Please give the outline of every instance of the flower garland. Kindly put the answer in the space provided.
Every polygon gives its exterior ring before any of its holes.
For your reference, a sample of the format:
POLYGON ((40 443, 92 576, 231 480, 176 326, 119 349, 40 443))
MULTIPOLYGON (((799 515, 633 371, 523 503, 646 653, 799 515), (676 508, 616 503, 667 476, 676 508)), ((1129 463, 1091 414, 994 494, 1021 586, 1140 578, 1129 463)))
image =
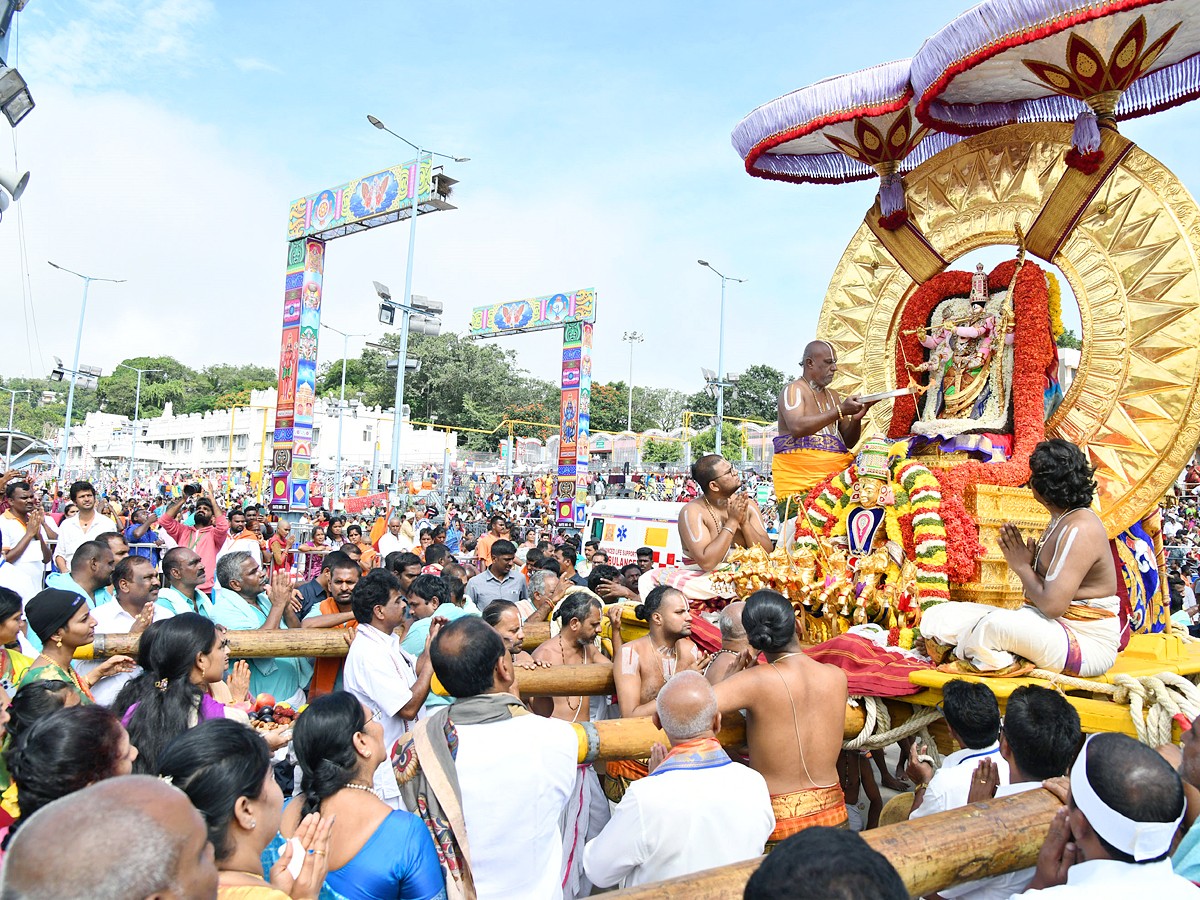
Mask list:
MULTIPOLYGON (((948 563, 948 528, 942 513, 945 503, 938 478, 931 470, 908 457, 899 446, 893 451, 889 466, 896 495, 894 505, 884 509, 887 537, 902 546, 906 557, 917 563, 920 603, 922 608, 949 599, 949 581, 952 571, 962 571, 962 560, 955 558, 957 568, 948 563)), ((821 539, 828 539, 844 532, 851 489, 857 470, 852 465, 848 470, 830 476, 810 492, 802 514, 796 517, 795 544, 821 557, 821 539)), ((955 510, 956 537, 962 541, 962 529, 955 510)), ((973 541, 963 541, 966 547, 981 550, 976 536, 973 541)), ((966 571, 972 571, 976 561, 972 559, 966 571)), ((963 508, 961 518, 971 522, 963 508)))
MULTIPOLYGON (((1048 370, 1055 358, 1055 348, 1050 334, 1049 289, 1043 270, 1027 259, 1018 275, 1012 297, 1014 318, 1014 360, 1011 393, 1013 401, 1013 449, 1009 459, 1002 463, 964 462, 947 470, 939 477, 944 497, 961 503, 966 486, 976 483, 1020 486, 1029 476, 1028 461, 1033 449, 1045 436, 1045 392, 1048 370)), ((936 304, 947 297, 970 294, 970 272, 942 272, 917 289, 906 304, 901 316, 899 341, 902 349, 896 356, 897 383, 906 383, 909 375, 904 361, 922 359, 923 349, 910 330, 925 327, 936 304)), ((896 399, 889 431, 889 437, 898 438, 907 435, 916 416, 915 399, 908 396, 896 399)), ((989 275, 989 289, 1006 290, 1012 278, 1017 261, 1011 260, 996 267, 989 275)))
POLYGON ((1048 290, 1048 306, 1051 334, 1055 344, 1065 332, 1065 327, 1062 321, 1061 294, 1061 289, 1058 279, 1052 272, 1045 271, 1048 290))
POLYGON ((897 455, 893 463, 893 477, 907 495, 907 501, 899 520, 906 556, 916 561, 918 569, 917 578, 921 608, 949 599, 949 584, 947 568, 947 533, 941 513, 942 494, 939 482, 929 469, 903 455, 897 455))

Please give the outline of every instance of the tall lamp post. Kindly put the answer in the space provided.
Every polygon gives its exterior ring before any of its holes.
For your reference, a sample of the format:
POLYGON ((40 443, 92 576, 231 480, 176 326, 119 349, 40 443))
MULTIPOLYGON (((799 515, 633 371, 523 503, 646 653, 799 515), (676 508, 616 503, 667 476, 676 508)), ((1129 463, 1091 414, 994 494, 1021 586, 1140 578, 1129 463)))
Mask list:
POLYGON ((12 433, 15 410, 15 397, 19 394, 33 394, 33 390, 27 389, 16 390, 8 389, 2 389, 10 394, 10 411, 8 423, 7 445, 6 454, 5 471, 11 470, 12 450, 12 433))
MULTIPOLYGON (((404 306, 413 307, 412 285, 415 253, 415 243, 420 191, 419 174, 423 155, 437 156, 459 163, 469 162, 469 158, 449 155, 423 149, 390 129, 380 120, 372 115, 367 115, 369 123, 377 129, 385 131, 416 150, 416 182, 413 186, 412 206, 404 293, 405 297, 404 306)), ((398 366, 394 405, 393 433, 391 459, 393 491, 393 502, 397 502, 399 494, 399 470, 404 372, 405 360, 402 353, 407 346, 409 323, 409 314, 402 316, 400 344, 402 355, 398 366)))
POLYGON ((59 471, 58 475, 60 482, 64 478, 67 468, 67 458, 72 417, 74 393, 78 376, 80 351, 84 327, 88 290, 91 282, 96 281, 114 283, 124 283, 126 279, 101 278, 82 274, 48 261, 48 265, 83 279, 83 290, 78 329, 65 414, 65 422, 62 446, 60 452, 59 471))
POLYGON ((130 497, 133 497, 134 469, 136 457, 136 447, 140 414, 140 392, 143 374, 150 373, 160 373, 166 371, 158 369, 142 369, 122 363, 117 365, 118 368, 124 368, 137 372, 137 379, 135 395, 135 416, 132 429, 132 434, 130 464, 127 488, 130 497))
POLYGON ((338 411, 338 432, 336 458, 336 471, 334 489, 332 500, 332 510, 336 510, 340 498, 342 479, 342 451, 343 421, 345 405, 345 394, 348 346, 348 340, 352 337, 366 337, 365 333, 347 333, 322 322, 321 326, 343 337, 343 348, 341 382, 338 411))
POLYGON ((634 344, 639 343, 644 341, 644 335, 636 331, 622 333, 622 340, 629 343, 630 347, 629 376, 628 410, 627 413, 627 430, 632 432, 632 408, 633 386, 633 358, 634 344))
POLYGON ((721 295, 719 329, 719 349, 717 379, 717 405, 716 416, 715 453, 721 454, 722 450, 725 375, 724 364, 725 308, 726 283, 731 281, 743 284, 746 280, 723 275, 705 260, 699 259, 698 264, 711 270, 721 278, 721 295))

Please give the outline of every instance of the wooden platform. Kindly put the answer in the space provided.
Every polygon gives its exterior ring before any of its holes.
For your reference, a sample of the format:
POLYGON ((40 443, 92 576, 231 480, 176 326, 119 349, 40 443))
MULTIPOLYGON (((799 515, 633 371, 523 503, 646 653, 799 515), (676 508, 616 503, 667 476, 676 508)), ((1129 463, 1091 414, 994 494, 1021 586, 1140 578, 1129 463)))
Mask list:
MULTIPOLYGON (((1200 643, 1190 643, 1174 635, 1156 634, 1134 634, 1126 650, 1120 653, 1114 666, 1102 676, 1083 680, 1112 684, 1116 675, 1122 674, 1137 678, 1172 672, 1186 677, 1200 673, 1200 643)), ((1083 732, 1120 732, 1136 737, 1129 706, 1112 702, 1104 693, 1069 690, 1064 693, 1080 715, 1083 732)), ((941 700, 941 688, 948 681, 961 679, 985 683, 996 696, 1003 712, 1008 696, 1019 687, 1026 685, 1049 686, 1049 682, 1034 678, 1004 678, 951 674, 931 669, 911 674, 910 680, 913 684, 928 689, 903 700, 919 705, 934 705, 941 700)))

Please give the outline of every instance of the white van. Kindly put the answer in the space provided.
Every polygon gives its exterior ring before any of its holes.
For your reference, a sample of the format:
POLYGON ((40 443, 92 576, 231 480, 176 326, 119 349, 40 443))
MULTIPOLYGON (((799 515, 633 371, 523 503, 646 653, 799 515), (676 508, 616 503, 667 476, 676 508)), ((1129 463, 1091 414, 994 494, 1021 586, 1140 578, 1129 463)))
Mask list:
POLYGON ((636 551, 643 546, 650 546, 654 551, 655 566, 681 566, 691 563, 685 558, 677 527, 678 518, 686 503, 625 499, 599 500, 589 508, 584 540, 599 540, 600 548, 607 553, 610 564, 620 567, 636 562, 636 551))

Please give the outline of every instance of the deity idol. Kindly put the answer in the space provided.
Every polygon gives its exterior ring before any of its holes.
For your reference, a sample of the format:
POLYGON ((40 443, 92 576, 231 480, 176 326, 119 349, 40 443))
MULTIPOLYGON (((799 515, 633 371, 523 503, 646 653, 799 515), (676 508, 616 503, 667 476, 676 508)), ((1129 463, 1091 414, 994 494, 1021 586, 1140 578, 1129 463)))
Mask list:
POLYGON ((1013 319, 1008 291, 992 298, 982 264, 978 264, 972 279, 969 299, 949 298, 935 308, 929 328, 924 330, 919 343, 930 352, 925 363, 909 366, 912 373, 927 373, 926 384, 919 389, 925 395, 919 406, 920 417, 912 426, 913 434, 948 437, 976 430, 1002 431, 1007 425, 1011 400, 1013 319))

